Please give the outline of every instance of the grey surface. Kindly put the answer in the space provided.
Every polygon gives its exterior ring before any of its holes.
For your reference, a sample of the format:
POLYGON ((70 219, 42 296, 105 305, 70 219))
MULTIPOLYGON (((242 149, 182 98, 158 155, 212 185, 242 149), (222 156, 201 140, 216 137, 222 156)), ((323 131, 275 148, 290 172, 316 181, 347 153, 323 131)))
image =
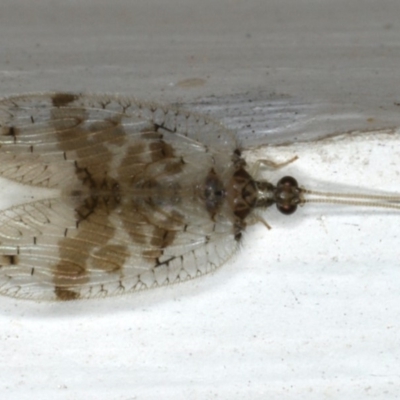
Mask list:
MULTIPOLYGON (((0 7, 0 81, 3 94, 37 91, 58 90, 123 93, 150 100, 178 103, 196 102, 212 98, 222 111, 217 115, 234 128, 244 129, 252 120, 254 125, 246 134, 253 141, 252 131, 268 133, 272 127, 296 134, 305 130, 319 134, 370 127, 374 128, 396 124, 400 98, 398 94, 400 56, 398 15, 400 7, 397 1, 323 1, 204 1, 200 3, 182 0, 162 1, 47 1, 5 0, 0 7), (232 101, 247 109, 244 120, 234 121, 229 120, 223 106, 232 101), (248 118, 248 114, 261 116, 259 120, 248 118), (303 122, 293 127, 293 121, 303 122), (257 101, 252 107, 248 100, 257 101)), ((255 143, 264 142, 256 138, 255 143)))
MULTIPOLYGON (((209 398, 250 399, 397 398, 399 393, 397 326, 398 297, 388 295, 399 293, 395 263, 380 272, 346 262, 331 270, 327 259, 315 257, 292 265, 284 264, 285 250, 296 245, 297 239, 290 236, 269 270, 263 265, 253 271, 239 262, 238 267, 204 279, 204 283, 193 283, 149 296, 148 292, 135 298, 82 305, 41 305, 0 298, 3 310, 0 325, 1 374, 0 393, 8 399, 41 398, 92 399, 209 398), (236 287, 243 273, 250 281, 236 287), (369 319, 370 304, 374 304, 373 320, 369 319), (266 285, 258 273, 269 275, 266 285)), ((238 131, 244 147, 304 134, 312 136, 341 132, 399 126, 400 1, 349 0, 241 1, 228 0, 88 1, 2 0, 0 7, 0 86, 2 95, 54 90, 124 93, 148 100, 176 103, 214 116, 238 131)), ((257 242, 263 252, 266 232, 257 242)), ((368 235, 362 238, 368 246, 368 235)), ((384 240, 383 232, 376 240, 384 240)))

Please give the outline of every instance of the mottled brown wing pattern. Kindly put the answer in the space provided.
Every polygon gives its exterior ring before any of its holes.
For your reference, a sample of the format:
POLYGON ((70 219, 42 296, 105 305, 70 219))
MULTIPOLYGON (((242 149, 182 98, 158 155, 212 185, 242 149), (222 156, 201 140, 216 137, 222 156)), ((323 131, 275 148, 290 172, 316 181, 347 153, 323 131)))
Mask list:
POLYGON ((197 277, 215 269, 229 258, 238 246, 237 222, 228 203, 218 199, 219 187, 224 179, 230 179, 238 163, 234 136, 220 125, 202 116, 122 97, 55 93, 7 98, 0 102, 0 176, 36 188, 54 189, 54 196, 24 204, 0 212, 0 293, 21 298, 67 300, 111 295, 160 286, 197 277), (213 190, 210 195, 206 190, 210 186, 213 190))

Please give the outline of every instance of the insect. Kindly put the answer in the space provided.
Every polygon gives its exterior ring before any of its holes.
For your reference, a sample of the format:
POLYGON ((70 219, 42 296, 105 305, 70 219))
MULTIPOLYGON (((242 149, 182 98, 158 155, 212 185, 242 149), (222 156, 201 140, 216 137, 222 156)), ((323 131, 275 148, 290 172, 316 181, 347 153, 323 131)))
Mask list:
MULTIPOLYGON (((7 179, 45 191, 43 197, 0 211, 0 293, 19 298, 53 300, 68 300, 115 295, 189 280, 214 270, 230 258, 237 248, 247 224, 263 220, 255 211, 275 204, 283 214, 290 214, 307 201, 307 195, 320 196, 299 186, 293 177, 284 177, 275 185, 267 181, 253 178, 232 132, 206 117, 181 110, 150 103, 143 103, 127 97, 89 95, 65 93, 51 93, 6 98, 0 102, 0 176, 7 179)), ((362 196, 360 204, 399 208, 389 197, 369 196, 369 203, 362 196)), ((348 195, 334 197, 329 194, 316 201, 349 202, 348 195)), ((273 167, 280 167, 269 161, 259 161, 273 167)))

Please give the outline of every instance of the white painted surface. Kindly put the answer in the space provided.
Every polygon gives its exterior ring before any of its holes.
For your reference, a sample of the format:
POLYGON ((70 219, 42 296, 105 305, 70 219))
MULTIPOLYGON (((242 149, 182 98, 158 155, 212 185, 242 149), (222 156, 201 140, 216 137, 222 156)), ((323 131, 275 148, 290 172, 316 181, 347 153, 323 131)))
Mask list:
MULTIPOLYGON (((10 399, 180 399, 195 398, 244 399, 394 399, 399 397, 399 311, 400 291, 398 231, 400 215, 336 213, 330 216, 326 209, 305 208, 289 219, 271 210, 264 215, 273 228, 270 232, 260 225, 250 229, 241 252, 215 274, 183 285, 108 300, 61 304, 30 303, 1 297, 0 328, 0 397, 10 399)), ((158 101, 184 102, 222 119, 229 126, 245 130, 247 140, 253 129, 265 140, 265 135, 297 134, 309 129, 314 134, 398 125, 399 82, 400 3, 396 1, 295 1, 153 1, 52 1, 4 0, 0 7, 0 79, 3 95, 51 89, 126 93, 158 101), (286 99, 278 113, 269 107, 275 98, 286 99), (201 100, 216 96, 210 107, 201 100), (232 109, 227 99, 239 99, 232 109), (248 106, 251 99, 257 99, 256 107, 248 106), (237 115, 244 109, 244 123, 237 115), (185 81, 194 78, 205 81, 185 81)), ((384 190, 399 191, 398 145, 372 147, 377 153, 366 174, 364 166, 370 155, 351 158, 361 163, 350 171, 367 184, 373 180, 384 190)), ((315 161, 331 161, 318 171, 305 156, 288 167, 301 172, 310 169, 328 181, 354 180, 346 169, 351 165, 341 152, 315 161)))

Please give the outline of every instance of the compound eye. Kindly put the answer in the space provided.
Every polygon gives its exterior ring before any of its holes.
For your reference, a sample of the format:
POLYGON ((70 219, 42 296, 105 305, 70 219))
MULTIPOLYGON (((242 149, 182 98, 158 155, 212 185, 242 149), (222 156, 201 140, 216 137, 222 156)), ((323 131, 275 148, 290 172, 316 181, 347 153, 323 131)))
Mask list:
POLYGON ((277 208, 282 214, 289 215, 293 214, 297 209, 297 205, 281 205, 277 204, 277 208))
POLYGON ((293 187, 298 188, 298 183, 296 179, 290 176, 285 176, 278 181, 277 186, 280 187, 284 187, 282 186, 289 187, 293 187))

